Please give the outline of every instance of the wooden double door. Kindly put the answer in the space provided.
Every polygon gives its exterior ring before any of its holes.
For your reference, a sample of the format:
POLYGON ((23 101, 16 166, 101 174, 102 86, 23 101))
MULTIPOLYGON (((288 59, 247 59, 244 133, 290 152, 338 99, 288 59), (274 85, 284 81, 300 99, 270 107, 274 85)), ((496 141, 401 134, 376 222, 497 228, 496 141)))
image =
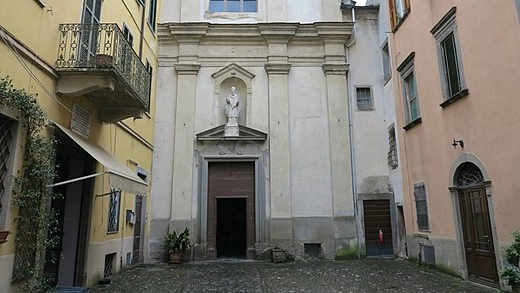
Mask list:
POLYGON ((221 258, 234 258, 243 259, 253 257, 246 252, 254 250, 255 236, 255 167, 254 162, 210 162, 208 165, 208 196, 207 227, 208 259, 221 258))

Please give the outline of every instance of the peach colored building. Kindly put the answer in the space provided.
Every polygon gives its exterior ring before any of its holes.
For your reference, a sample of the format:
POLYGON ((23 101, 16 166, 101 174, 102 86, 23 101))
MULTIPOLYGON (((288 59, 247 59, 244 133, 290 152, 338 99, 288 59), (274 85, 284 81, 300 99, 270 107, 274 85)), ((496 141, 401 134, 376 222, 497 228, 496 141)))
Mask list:
POLYGON ((501 249, 512 240, 512 232, 520 228, 519 197, 520 192, 519 135, 520 117, 518 113, 520 102, 517 98, 520 88, 520 29, 518 17, 519 1, 507 0, 486 1, 486 5, 477 5, 472 1, 443 0, 439 1, 388 0, 391 31, 389 37, 395 94, 398 136, 402 166, 405 215, 409 257, 418 257, 424 262, 444 266, 468 279, 494 286, 500 286, 499 273, 505 263, 501 249))

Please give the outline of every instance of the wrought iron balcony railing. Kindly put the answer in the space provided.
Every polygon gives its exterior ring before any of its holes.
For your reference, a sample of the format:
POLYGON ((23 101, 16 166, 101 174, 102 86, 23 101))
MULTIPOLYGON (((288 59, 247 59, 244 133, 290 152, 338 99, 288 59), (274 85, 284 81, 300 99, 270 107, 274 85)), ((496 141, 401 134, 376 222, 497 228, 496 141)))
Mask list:
POLYGON ((137 97, 148 112, 150 105, 150 74, 137 55, 134 51, 131 45, 125 38, 120 28, 114 23, 88 24, 59 24, 60 37, 59 41, 58 58, 55 64, 57 70, 62 71, 90 71, 94 72, 98 71, 112 71, 120 77, 137 97))

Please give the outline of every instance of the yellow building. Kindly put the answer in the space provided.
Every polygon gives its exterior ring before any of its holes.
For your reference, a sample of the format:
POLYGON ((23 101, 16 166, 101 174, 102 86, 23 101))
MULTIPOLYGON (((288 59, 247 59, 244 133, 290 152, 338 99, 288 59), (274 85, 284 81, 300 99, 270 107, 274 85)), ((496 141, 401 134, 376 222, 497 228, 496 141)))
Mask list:
MULTIPOLYGON (((46 187, 62 196, 54 198, 38 197, 43 210, 52 210, 43 221, 32 219, 33 223, 50 222, 50 229, 40 225, 31 226, 22 220, 37 216, 30 208, 24 211, 15 204, 17 187, 15 177, 20 178, 28 160, 26 156, 26 123, 15 106, 0 105, 0 292, 15 292, 19 290, 18 282, 30 276, 50 276, 50 286, 90 286, 125 267, 142 261, 146 230, 145 220, 148 208, 152 158, 155 99, 155 69, 157 65, 156 21, 161 0, 125 0, 113 1, 91 0, 77 1, 36 0, 5 3, 0 12, 0 77, 10 79, 14 88, 34 95, 39 105, 47 115, 42 133, 45 137, 56 137, 54 162, 50 164, 58 176, 46 187), (38 245, 53 235, 59 235, 55 247, 38 245), (7 239, 2 241, 1 231, 9 231, 7 239), (36 270, 27 275, 24 269, 31 267, 36 270)), ((0 87, 0 101, 7 102, 6 90, 0 87)))

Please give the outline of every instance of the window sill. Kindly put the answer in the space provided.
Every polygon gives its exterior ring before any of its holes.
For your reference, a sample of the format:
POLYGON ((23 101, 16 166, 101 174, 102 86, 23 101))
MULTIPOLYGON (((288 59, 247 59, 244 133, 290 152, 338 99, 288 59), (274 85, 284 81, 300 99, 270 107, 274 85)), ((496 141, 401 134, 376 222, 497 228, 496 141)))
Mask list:
POLYGON ((443 102, 439 105, 440 107, 444 108, 452 104, 462 98, 468 95, 469 95, 469 90, 466 88, 461 90, 443 102))
POLYGON ((407 131, 417 125, 421 123, 422 122, 422 118, 420 117, 416 119, 404 126, 403 129, 407 131))
POLYGON ((384 84, 382 85, 386 86, 387 83, 392 79, 392 75, 388 76, 388 77, 384 79, 384 84))
POLYGON ((420 232, 416 232, 412 235, 415 237, 420 238, 429 239, 429 235, 430 231, 428 230, 420 230, 420 232))

